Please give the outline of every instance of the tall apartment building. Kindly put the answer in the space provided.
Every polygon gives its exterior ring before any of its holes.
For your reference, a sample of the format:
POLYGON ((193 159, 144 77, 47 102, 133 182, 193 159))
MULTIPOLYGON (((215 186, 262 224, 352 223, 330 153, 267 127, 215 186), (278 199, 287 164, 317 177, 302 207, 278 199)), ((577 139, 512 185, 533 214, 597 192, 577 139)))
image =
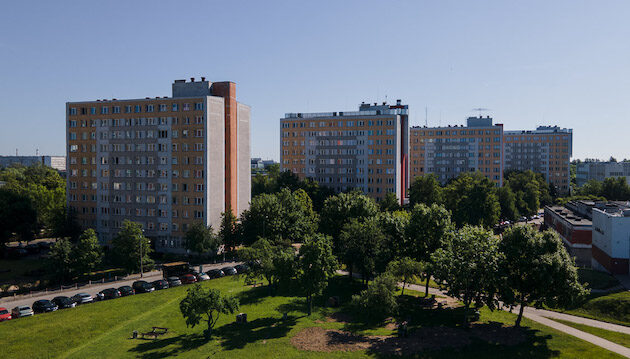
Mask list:
POLYGON ((389 105, 383 101, 382 105, 361 103, 359 111, 320 113, 288 113, 280 121, 281 153, 280 170, 290 170, 301 178, 310 177, 314 179, 321 185, 330 187, 338 192, 358 188, 368 195, 379 201, 388 192, 394 193, 402 202, 408 187, 408 107, 397 100, 396 105, 389 105))
POLYGON ((535 131, 504 131, 504 169, 529 170, 543 174, 548 183, 553 184, 559 193, 568 193, 570 188, 570 159, 572 155, 572 130, 553 126, 539 126, 535 131))
POLYGON ((602 181, 607 178, 614 177, 624 177, 627 183, 630 185, 630 162, 601 162, 595 161, 593 162, 581 162, 576 164, 576 182, 577 186, 582 186, 590 180, 602 181))
POLYGON ((158 251, 184 252, 182 238, 190 225, 197 220, 218 229, 221 213, 229 208, 238 215, 249 206, 251 190, 250 163, 250 107, 236 101, 236 85, 231 82, 208 82, 202 76, 201 81, 176 80, 172 85, 172 97, 163 97, 123 100, 116 99, 66 103, 67 153, 67 204, 77 215, 80 224, 85 228, 90 227, 96 230, 102 243, 106 244, 118 231, 123 220, 127 219, 142 224, 147 237, 152 238, 158 251))
POLYGON ((479 171, 499 186, 502 185, 503 164, 502 160, 503 142, 503 124, 493 125, 491 117, 468 117, 466 126, 426 127, 412 127, 410 131, 410 174, 412 181, 415 177, 431 173, 435 174, 440 182, 444 184, 462 173, 479 171))

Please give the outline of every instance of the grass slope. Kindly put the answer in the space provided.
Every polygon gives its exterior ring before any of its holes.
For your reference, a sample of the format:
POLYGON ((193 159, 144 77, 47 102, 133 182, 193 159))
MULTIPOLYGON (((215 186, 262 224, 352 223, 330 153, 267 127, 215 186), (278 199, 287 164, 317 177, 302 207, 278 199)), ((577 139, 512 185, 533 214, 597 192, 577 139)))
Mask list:
MULTIPOLYGON (((301 351, 291 345, 290 338, 304 328, 318 326, 327 328, 351 330, 361 334, 388 334, 393 331, 380 327, 372 327, 325 320, 333 309, 316 308, 312 317, 305 316, 303 299, 288 294, 269 296, 266 288, 251 288, 244 286, 241 280, 235 277, 225 278, 204 282, 203 286, 216 288, 239 297, 242 311, 248 314, 249 322, 244 325, 234 324, 234 316, 222 316, 215 329, 213 340, 206 342, 202 337, 203 326, 187 329, 179 311, 178 303, 185 296, 186 286, 82 306, 27 318, 0 323, 0 346, 3 358, 161 358, 173 356, 188 358, 339 358, 382 357, 379 353, 362 351, 325 353, 301 351), (157 340, 137 340, 129 339, 133 330, 149 331, 152 326, 169 327, 169 334, 157 340), (288 320, 281 321, 284 312, 288 313, 288 320)), ((527 327, 527 342, 513 346, 492 345, 479 340, 460 350, 453 349, 425 352, 417 358, 546 358, 555 357, 574 358, 578 357, 617 358, 615 354, 573 337, 524 319, 522 324, 527 327)), ((436 311, 417 312, 416 307, 408 306, 405 314, 414 315, 415 326, 457 325, 461 318, 458 312, 436 311)), ((358 284, 349 282, 347 278, 336 278, 329 289, 329 294, 341 295, 342 303, 346 303, 350 295, 359 289, 358 284)), ((482 322, 514 323, 515 315, 500 311, 492 312, 482 309, 482 322)))
POLYGON ((621 292, 603 295, 592 294, 590 299, 583 303, 580 307, 567 310, 563 310, 551 309, 565 313, 608 322, 628 326, 630 326, 630 291, 621 292))
POLYGON ((594 335, 618 344, 622 345, 626 347, 630 347, 630 335, 622 333, 607 330, 593 327, 586 325, 557 319, 553 319, 553 320, 574 328, 594 335))

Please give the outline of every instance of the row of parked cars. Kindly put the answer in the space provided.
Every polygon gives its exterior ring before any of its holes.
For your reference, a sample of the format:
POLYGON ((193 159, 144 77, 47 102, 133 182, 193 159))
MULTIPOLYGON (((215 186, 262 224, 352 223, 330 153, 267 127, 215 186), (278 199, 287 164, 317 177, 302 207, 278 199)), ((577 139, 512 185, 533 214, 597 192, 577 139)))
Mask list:
POLYGON ((146 293, 186 284, 192 284, 198 282, 222 277, 228 275, 234 275, 242 273, 246 273, 249 269, 247 265, 240 264, 233 267, 225 267, 221 269, 214 269, 207 272, 193 272, 178 276, 172 276, 165 279, 156 280, 152 282, 141 280, 136 281, 130 286, 122 286, 118 288, 107 288, 99 292, 94 296, 87 293, 79 293, 71 297, 63 296, 56 297, 51 300, 43 299, 35 301, 31 307, 25 306, 18 306, 14 308, 10 312, 5 308, 0 307, 0 322, 17 318, 31 316, 37 313, 42 313, 55 311, 59 309, 73 308, 78 305, 90 303, 103 300, 114 299, 139 293, 146 293))

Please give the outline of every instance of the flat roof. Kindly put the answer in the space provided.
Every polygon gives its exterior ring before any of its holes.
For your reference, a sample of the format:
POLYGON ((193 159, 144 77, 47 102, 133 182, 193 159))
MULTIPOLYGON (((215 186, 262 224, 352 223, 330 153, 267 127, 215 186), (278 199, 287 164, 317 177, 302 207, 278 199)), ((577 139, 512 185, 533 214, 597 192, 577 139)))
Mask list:
POLYGON ((561 218, 565 221, 569 223, 574 226, 592 226, 592 221, 587 218, 580 215, 565 207, 561 206, 553 205, 555 206, 546 206, 545 209, 548 209, 561 218))

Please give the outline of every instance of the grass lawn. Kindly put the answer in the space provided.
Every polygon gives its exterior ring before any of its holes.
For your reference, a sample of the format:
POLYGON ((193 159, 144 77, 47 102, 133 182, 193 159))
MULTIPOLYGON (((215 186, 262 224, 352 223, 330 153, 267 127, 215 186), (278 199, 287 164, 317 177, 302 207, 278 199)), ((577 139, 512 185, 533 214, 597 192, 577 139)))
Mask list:
POLYGON ((586 284, 587 288, 592 289, 605 289, 614 287, 619 285, 619 281, 613 276, 607 273, 591 269, 583 268, 578 269, 579 280, 582 284, 586 284))
POLYGON ((571 322, 557 319, 553 319, 553 320, 566 325, 574 328, 594 335, 624 346, 626 347, 630 347, 630 335, 622 333, 607 330, 593 327, 586 325, 571 322))
MULTIPOLYGON (((222 315, 215 328, 213 340, 205 341, 202 334, 205 325, 187 329, 177 304, 185 296, 186 286, 86 305, 32 317, 0 323, 0 344, 2 358, 160 358, 172 356, 187 358, 333 358, 385 357, 378 352, 367 350, 340 352, 315 352, 298 350, 291 343, 291 338, 305 328, 314 327, 345 330, 360 334, 392 334, 392 328, 327 320, 340 309, 316 307, 311 317, 306 317, 304 299, 287 294, 268 296, 267 287, 252 288, 245 286, 239 277, 227 277, 202 283, 204 287, 212 287, 239 297, 241 304, 240 311, 248 314, 248 324, 235 324, 233 315, 222 315), (168 335, 156 340, 130 339, 133 329, 142 332, 149 331, 152 326, 169 327, 168 335), (288 320, 282 320, 282 313, 288 313, 288 320)), ((553 357, 576 358, 615 358, 619 356, 586 342, 535 323, 523 318, 525 341, 515 345, 497 345, 477 339, 464 348, 423 351, 416 358, 548 358, 553 357)), ((412 329, 441 326, 456 327, 461 321, 461 309, 439 310, 422 309, 414 304, 419 293, 406 290, 401 315, 411 319, 412 329)), ((360 289, 360 284, 345 277, 337 277, 332 283, 325 295, 340 295, 342 303, 347 303, 350 295, 360 289)), ((480 322, 484 325, 493 323, 514 323, 515 315, 505 312, 482 309, 480 322)))
POLYGON ((623 291, 621 292, 603 295, 599 294, 592 294, 590 299, 579 307, 567 310, 555 310, 565 313, 622 325, 630 326, 630 291, 623 291))

